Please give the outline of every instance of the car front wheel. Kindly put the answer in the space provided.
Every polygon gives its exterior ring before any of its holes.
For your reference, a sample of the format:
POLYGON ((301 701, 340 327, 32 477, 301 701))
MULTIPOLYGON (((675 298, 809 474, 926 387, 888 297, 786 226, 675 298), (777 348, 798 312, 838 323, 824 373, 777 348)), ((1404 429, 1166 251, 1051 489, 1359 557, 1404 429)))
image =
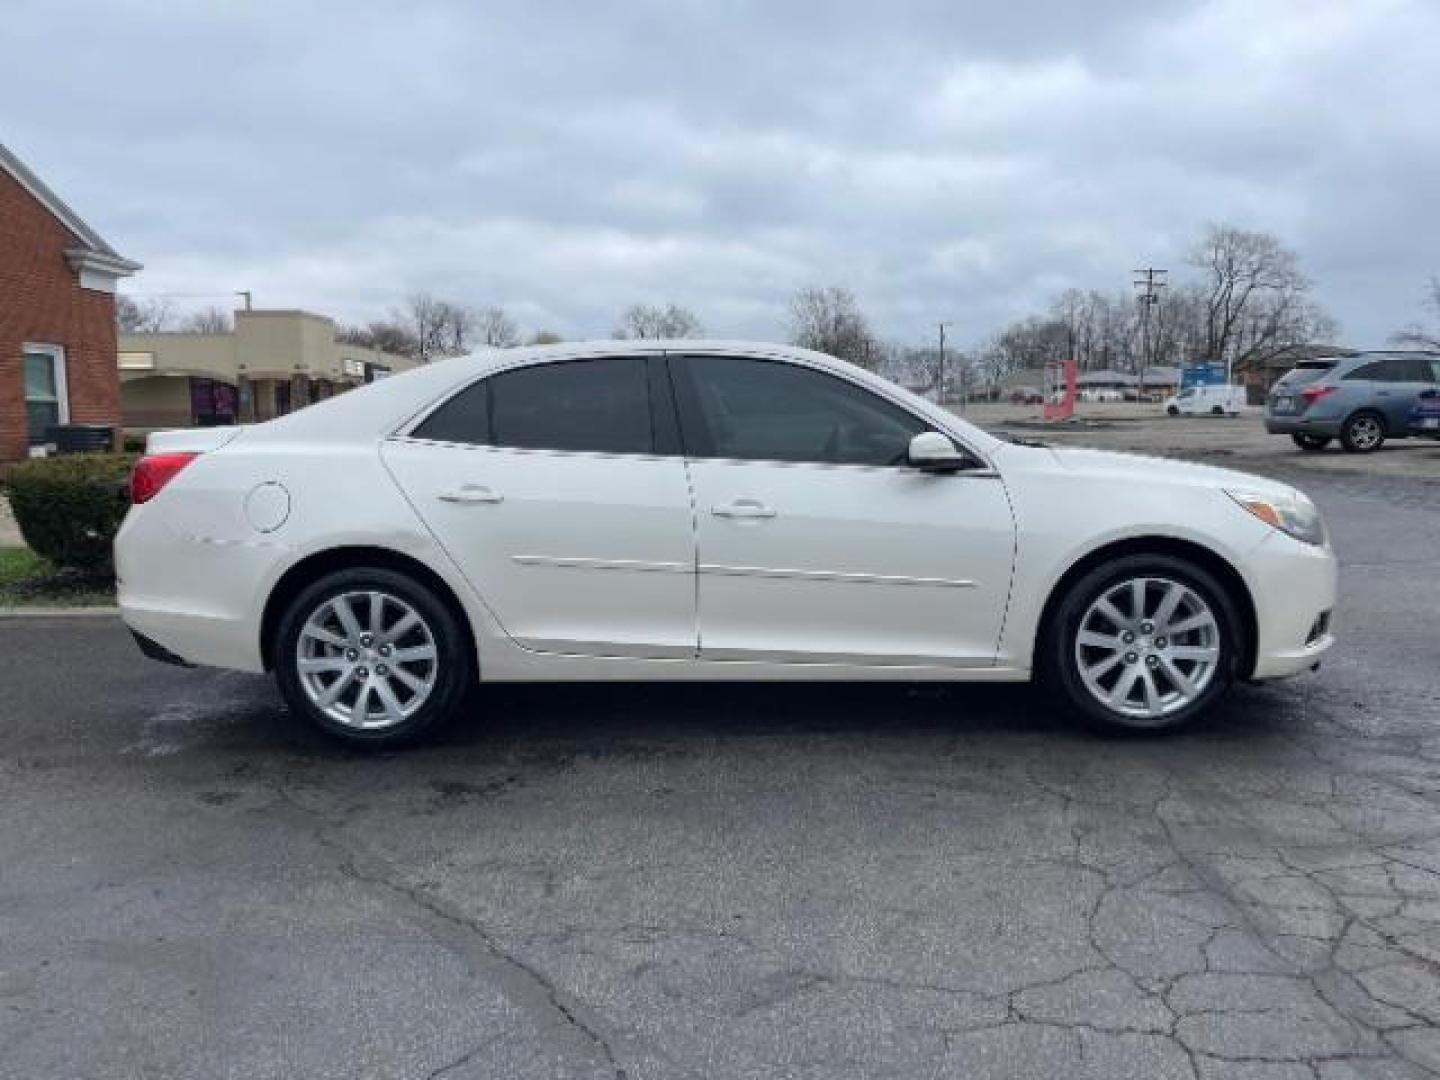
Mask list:
POLYGON ((1088 722, 1104 730, 1124 733, 1175 731, 1204 713, 1231 687, 1242 651, 1241 624, 1226 590, 1206 571, 1184 560, 1164 555, 1127 556, 1093 569, 1069 589, 1058 604, 1041 661, 1043 675, 1062 699, 1088 722))
POLYGON ((311 584, 294 599, 280 620, 273 652, 278 685, 290 708, 325 733, 352 745, 374 748, 404 745, 430 733, 451 717, 474 680, 474 658, 457 616, 428 588, 407 575, 383 568, 353 568, 331 573, 311 584))

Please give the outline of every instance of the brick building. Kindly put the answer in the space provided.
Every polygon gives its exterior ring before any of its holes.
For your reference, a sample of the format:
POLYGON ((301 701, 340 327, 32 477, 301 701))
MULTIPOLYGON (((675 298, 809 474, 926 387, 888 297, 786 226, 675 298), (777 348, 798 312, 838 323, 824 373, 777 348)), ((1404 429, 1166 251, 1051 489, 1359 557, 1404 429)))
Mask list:
POLYGON ((28 456, 31 447, 44 444, 49 426, 59 423, 98 423, 118 426, 120 419, 114 292, 117 280, 138 270, 140 265, 122 257, 5 147, 0 144, 0 470, 28 456))

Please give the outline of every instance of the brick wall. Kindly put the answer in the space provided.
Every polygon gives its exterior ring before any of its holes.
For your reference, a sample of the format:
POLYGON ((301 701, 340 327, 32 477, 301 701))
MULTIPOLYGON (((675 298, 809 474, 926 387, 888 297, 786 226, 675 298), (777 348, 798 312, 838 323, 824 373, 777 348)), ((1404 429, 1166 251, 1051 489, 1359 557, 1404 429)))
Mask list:
POLYGON ((21 350, 24 342, 59 344, 65 349, 71 421, 117 425, 120 417, 113 294, 79 288, 77 276, 64 258, 64 250, 78 243, 65 227, 5 172, 0 169, 0 469, 28 455, 21 350))

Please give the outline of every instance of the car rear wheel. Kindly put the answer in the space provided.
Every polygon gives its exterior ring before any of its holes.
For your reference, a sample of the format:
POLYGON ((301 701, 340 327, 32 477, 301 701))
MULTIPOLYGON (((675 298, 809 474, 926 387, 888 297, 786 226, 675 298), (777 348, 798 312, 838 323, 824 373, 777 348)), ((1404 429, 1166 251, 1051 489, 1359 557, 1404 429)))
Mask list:
POLYGON ((474 681, 474 658, 459 620, 447 605, 428 588, 406 575, 382 568, 353 568, 329 574, 304 589, 292 602, 279 622, 274 652, 277 683, 290 708, 325 733, 352 745, 374 748, 404 745, 432 732, 451 717, 474 681))
POLYGON ((1212 415, 1224 415, 1224 411, 1223 407, 1216 405, 1218 406, 1212 406, 1211 411, 1212 415))
POLYGON ((1179 411, 1178 407, 1172 405, 1167 408, 1167 414, 1172 417, 1179 416, 1179 411))
POLYGON ((1040 661, 1043 675, 1062 700, 1090 724, 1108 732, 1154 733, 1178 730, 1206 712, 1232 685, 1243 649, 1242 625, 1226 590, 1204 569, 1181 559, 1163 555, 1135 555, 1096 567, 1073 585, 1061 599, 1040 661))
POLYGON ((1330 437, 1306 434, 1292 434, 1292 439, 1296 446, 1307 452, 1318 452, 1324 450, 1331 441, 1330 437))
POLYGON ((1387 437, 1383 420, 1378 414, 1371 412, 1359 412, 1348 418, 1342 427, 1340 437, 1343 448, 1350 453, 1369 453, 1380 449, 1387 437))

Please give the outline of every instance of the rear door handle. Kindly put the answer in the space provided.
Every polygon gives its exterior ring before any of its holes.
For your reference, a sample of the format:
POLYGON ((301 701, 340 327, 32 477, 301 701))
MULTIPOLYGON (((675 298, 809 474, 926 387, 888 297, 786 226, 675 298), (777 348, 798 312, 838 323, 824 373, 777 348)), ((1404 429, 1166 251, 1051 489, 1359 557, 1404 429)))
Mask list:
POLYGON ((499 503, 503 501, 503 495, 486 486, 473 484, 466 484, 459 487, 443 491, 437 496, 441 501, 458 504, 499 503))
POLYGON ((712 507, 713 516, 743 519, 761 519, 772 518, 776 516, 776 510, 756 500, 748 499, 741 499, 726 505, 712 507))

